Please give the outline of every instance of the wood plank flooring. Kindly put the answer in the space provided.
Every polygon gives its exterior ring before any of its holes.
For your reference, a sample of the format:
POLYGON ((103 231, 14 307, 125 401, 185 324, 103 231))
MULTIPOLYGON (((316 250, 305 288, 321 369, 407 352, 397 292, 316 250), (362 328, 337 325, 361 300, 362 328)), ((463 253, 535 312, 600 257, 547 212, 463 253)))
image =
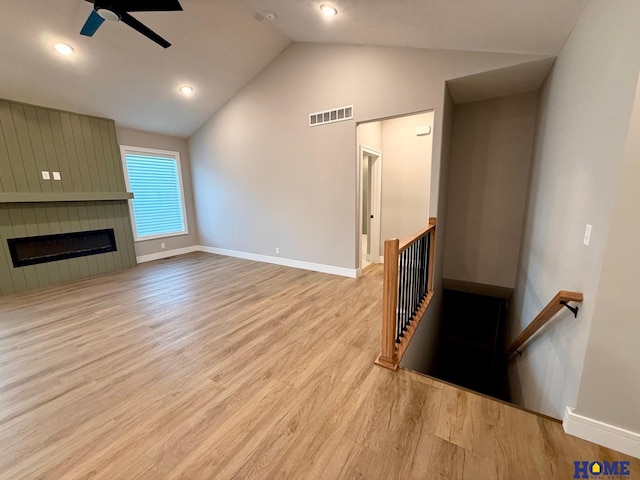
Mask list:
MULTIPOLYGON (((386 479, 572 479, 574 460, 626 460, 625 456, 563 434, 562 425, 408 371, 391 372, 373 364, 379 345, 382 271, 375 266, 356 280, 206 254, 192 254, 70 284, 0 298, 0 480, 39 479, 386 479)), ((640 462, 632 459, 631 474, 640 475, 640 462)))

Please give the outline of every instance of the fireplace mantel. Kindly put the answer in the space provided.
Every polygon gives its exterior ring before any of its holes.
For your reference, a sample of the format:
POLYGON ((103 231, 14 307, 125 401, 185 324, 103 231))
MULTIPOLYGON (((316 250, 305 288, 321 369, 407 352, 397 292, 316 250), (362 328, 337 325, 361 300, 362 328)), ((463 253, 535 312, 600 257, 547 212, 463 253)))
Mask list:
POLYGON ((48 192, 44 193, 0 192, 0 203, 30 203, 53 202, 75 202, 98 201, 129 200, 133 198, 133 193, 127 192, 85 192, 63 193, 54 193, 48 192))

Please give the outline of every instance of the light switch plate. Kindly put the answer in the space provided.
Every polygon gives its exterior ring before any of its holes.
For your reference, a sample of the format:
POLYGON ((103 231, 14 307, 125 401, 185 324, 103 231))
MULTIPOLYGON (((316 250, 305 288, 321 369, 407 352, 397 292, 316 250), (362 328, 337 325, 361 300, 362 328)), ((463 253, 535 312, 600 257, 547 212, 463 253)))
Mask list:
POLYGON ((41 172, 42 176, 42 179, 45 180, 50 180, 50 172, 48 171, 43 171, 41 172))
POLYGON ((591 232, 592 230, 592 225, 587 223, 584 236, 583 243, 585 246, 589 246, 591 232))
POLYGON ((60 172, 54 172, 56 171, 52 172, 53 176, 53 180, 59 181, 61 180, 61 176, 60 172))
POLYGON ((422 136, 429 135, 431 132, 431 126, 429 125, 420 125, 422 126, 417 126, 415 129, 416 136, 422 136))

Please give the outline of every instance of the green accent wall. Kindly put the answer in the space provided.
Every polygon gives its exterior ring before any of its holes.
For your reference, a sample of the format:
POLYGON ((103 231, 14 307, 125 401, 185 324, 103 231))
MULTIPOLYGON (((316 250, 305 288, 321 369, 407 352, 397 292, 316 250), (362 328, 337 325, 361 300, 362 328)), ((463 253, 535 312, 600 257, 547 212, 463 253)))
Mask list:
POLYGON ((36 288, 118 270, 136 265, 134 244, 125 184, 115 126, 112 120, 23 104, 0 99, 0 295, 36 288), (6 240, 12 238, 100 229, 114 228, 118 251, 108 253, 14 269, 6 240), (41 171, 60 172, 62 180, 42 180, 41 171))

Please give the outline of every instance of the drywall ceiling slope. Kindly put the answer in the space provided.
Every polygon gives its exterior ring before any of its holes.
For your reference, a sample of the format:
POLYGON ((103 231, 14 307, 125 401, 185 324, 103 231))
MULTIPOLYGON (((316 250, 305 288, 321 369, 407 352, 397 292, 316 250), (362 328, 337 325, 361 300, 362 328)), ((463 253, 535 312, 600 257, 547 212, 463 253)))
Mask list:
POLYGON ((499 69, 454 79, 447 82, 448 87, 455 104, 459 104, 479 101, 533 91, 540 89, 552 68, 556 58, 550 57, 542 59, 499 69))
POLYGON ((78 34, 93 5, 81 0, 52 1, 45 0, 3 2, 0 21, 0 96, 19 101, 102 116, 115 119, 120 125, 182 137, 187 137, 279 54, 290 42, 289 38, 268 22, 254 20, 254 12, 239 0, 181 0, 185 12, 135 13, 136 17, 171 42, 173 46, 165 50, 123 24, 106 22, 92 39, 78 34), (50 48, 53 41, 66 41, 76 49, 72 57, 62 57, 50 48), (197 91, 190 99, 178 94, 178 87, 184 83, 192 84, 197 91))
POLYGON ((258 12, 273 11, 277 16, 274 24, 294 41, 407 47, 438 49, 555 55, 559 52, 589 0, 402 0, 243 0, 258 12), (335 17, 321 18, 319 7, 324 2, 336 7, 340 13, 335 17))

